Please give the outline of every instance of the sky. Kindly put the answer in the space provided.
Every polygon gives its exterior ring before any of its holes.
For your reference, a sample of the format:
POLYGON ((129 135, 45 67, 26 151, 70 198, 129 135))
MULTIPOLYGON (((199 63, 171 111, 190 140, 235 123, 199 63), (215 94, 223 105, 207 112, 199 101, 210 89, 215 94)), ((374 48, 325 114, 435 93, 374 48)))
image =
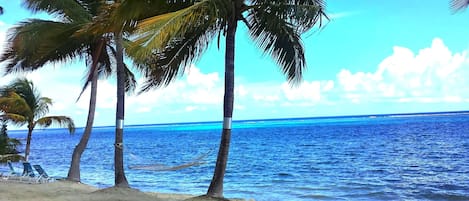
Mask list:
MULTIPOLYGON (((257 49, 248 35, 244 24, 240 24, 236 37, 235 66, 235 102, 233 120, 355 115, 451 111, 469 110, 469 28, 469 11, 454 13, 449 9, 449 0, 433 1, 409 0, 381 1, 369 0, 329 0, 326 10, 331 19, 323 28, 310 31, 302 36, 307 66, 303 82, 297 86, 289 85, 273 59, 257 49)), ((222 121, 223 115, 224 45, 219 50, 215 40, 197 63, 192 64, 186 74, 165 88, 157 89, 140 95, 132 94, 127 95, 125 125, 185 122, 222 121)), ((54 102, 49 115, 66 115, 72 117, 79 128, 85 125, 90 91, 85 92, 80 101, 76 100, 83 84, 85 65, 83 61, 77 60, 73 62, 50 64, 33 73, 9 75, 0 78, 0 85, 6 85, 17 76, 25 76, 32 80, 43 96, 52 98, 54 102)), ((8 35, 8 29, 28 18, 51 19, 46 14, 34 14, 22 7, 20 0, 0 0, 0 4, 4 9, 4 15, 0 15, 0 53, 4 49, 8 35)), ((99 80, 98 98, 95 126, 114 126, 116 97, 115 79, 99 80)), ((5 64, 0 63, 0 74, 5 64)))

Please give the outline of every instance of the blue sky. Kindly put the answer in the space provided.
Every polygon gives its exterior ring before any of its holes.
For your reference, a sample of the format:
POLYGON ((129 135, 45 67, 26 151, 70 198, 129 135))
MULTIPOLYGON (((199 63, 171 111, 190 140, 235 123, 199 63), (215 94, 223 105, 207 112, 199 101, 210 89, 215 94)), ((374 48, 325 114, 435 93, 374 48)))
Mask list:
MULTIPOLYGON (((394 1, 352 0, 329 0, 327 10, 332 19, 323 29, 311 31, 303 36, 308 68, 302 84, 296 87, 290 87, 272 59, 257 49, 249 39, 245 27, 241 24, 237 34, 235 66, 236 70, 235 104, 234 119, 257 119, 394 113, 469 110, 469 78, 469 57, 467 53, 469 49, 469 12, 461 12, 453 14, 449 8, 449 1, 398 0, 394 1)), ((217 121, 222 119, 224 50, 218 50, 214 42, 204 56, 182 77, 166 88, 155 90, 138 96, 130 94, 126 100, 126 125, 175 122, 217 121)), ((51 64, 36 72, 25 75, 35 82, 43 95, 54 99, 54 105, 50 113, 71 116, 76 122, 77 126, 84 126, 86 120, 88 96, 87 91, 80 101, 75 101, 83 82, 84 64, 80 61, 67 63, 51 64)), ((100 80, 96 125, 113 125, 115 110, 115 79, 100 80)), ((0 0, 5 12, 0 18, 0 40, 5 41, 6 31, 20 21, 32 17, 46 18, 46 15, 34 15, 20 6, 20 1, 0 0)), ((0 78, 0 85, 7 84, 15 75, 0 78)), ((6 45, 2 41, 1 49, 6 45)), ((4 64, 0 64, 1 71, 4 64)))

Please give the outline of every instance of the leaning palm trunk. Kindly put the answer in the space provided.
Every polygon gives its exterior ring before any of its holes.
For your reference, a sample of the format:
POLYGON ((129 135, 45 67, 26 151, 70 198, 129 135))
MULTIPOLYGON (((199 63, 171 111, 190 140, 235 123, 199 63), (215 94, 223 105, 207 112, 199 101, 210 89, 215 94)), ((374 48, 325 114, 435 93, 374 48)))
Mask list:
POLYGON ((228 23, 226 41, 225 64, 225 75, 224 108, 224 112, 223 127, 220 145, 213 177, 207 193, 208 196, 215 197, 223 197, 223 181, 226 169, 228 158, 231 135, 231 127, 233 110, 234 98, 234 72, 235 40, 235 35, 237 27, 237 22, 235 18, 228 23))
POLYGON ((125 89, 125 75, 123 59, 123 40, 122 31, 115 32, 116 50, 117 78, 117 97, 116 120, 115 148, 115 163, 114 161, 115 169, 115 187, 129 187, 128 181, 127 181, 124 170, 123 157, 123 137, 124 115, 124 111, 125 89))
POLYGON ((91 133, 94 120, 96 105, 97 88, 98 82, 98 70, 99 69, 95 68, 92 76, 90 98, 88 116, 86 126, 82 137, 79 143, 75 148, 72 155, 72 159, 70 168, 67 176, 67 180, 72 181, 79 182, 81 181, 80 172, 80 165, 81 157, 83 153, 87 146, 91 133))
POLYGON ((30 123, 28 126, 27 143, 26 142, 25 155, 25 161, 28 161, 30 152, 30 148, 32 136, 32 132, 34 128, 33 125, 33 123, 30 123))

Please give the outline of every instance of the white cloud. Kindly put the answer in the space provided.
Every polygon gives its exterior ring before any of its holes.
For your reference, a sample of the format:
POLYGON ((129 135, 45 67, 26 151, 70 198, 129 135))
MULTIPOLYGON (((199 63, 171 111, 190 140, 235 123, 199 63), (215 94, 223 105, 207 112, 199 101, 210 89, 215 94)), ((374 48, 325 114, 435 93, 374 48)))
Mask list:
POLYGON ((217 72, 212 73, 204 74, 200 72, 200 69, 196 68, 193 64, 186 72, 186 80, 189 85, 194 86, 203 86, 201 87, 212 89, 215 85, 215 84, 219 82, 219 76, 217 72))
POLYGON ((288 101, 305 101, 313 103, 316 103, 320 101, 322 96, 322 93, 328 91, 332 90, 334 86, 334 82, 332 81, 315 81, 307 82, 309 81, 304 81, 298 86, 291 86, 286 82, 284 82, 281 86, 282 91, 284 96, 285 96, 288 101))
MULTIPOLYGON (((141 111, 143 106, 146 111, 151 110, 157 111, 160 108, 174 108, 174 110, 184 109, 186 111, 202 110, 203 108, 196 105, 207 105, 216 106, 221 105, 223 97, 223 85, 220 84, 220 79, 218 73, 203 73, 196 66, 192 66, 189 71, 181 79, 177 80, 166 87, 155 89, 141 94, 137 96, 129 96, 126 105, 130 110, 141 111)), ((144 79, 139 79, 140 84, 144 79)))
POLYGON ((469 61, 466 51, 459 53, 453 53, 446 47, 441 39, 435 38, 432 43, 431 47, 420 50, 416 55, 410 49, 402 47, 394 47, 394 53, 382 61, 375 72, 360 72, 352 73, 346 69, 341 70, 337 76, 339 85, 344 97, 354 102, 371 101, 380 101, 384 99, 393 100, 403 102, 409 101, 416 102, 460 102, 469 96, 469 89, 463 86, 468 86, 469 79, 463 79, 469 72, 469 61))

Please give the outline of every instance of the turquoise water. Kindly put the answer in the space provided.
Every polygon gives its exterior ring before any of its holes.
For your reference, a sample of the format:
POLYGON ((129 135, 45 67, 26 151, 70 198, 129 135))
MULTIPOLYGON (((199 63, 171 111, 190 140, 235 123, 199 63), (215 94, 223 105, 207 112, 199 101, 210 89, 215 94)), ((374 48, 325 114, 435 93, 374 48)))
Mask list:
MULTIPOLYGON (((469 113, 442 113, 431 115, 382 115, 350 117, 239 121, 234 123, 229 162, 225 179, 225 197, 253 198, 257 200, 410 200, 469 200, 469 113)), ((125 166, 156 164, 174 166, 193 161, 197 157, 208 153, 205 164, 175 171, 151 171, 126 169, 126 174, 131 186, 146 191, 204 194, 210 182, 219 141, 221 122, 174 124, 128 126, 125 130, 125 166)), ((66 176, 72 151, 81 136, 83 129, 78 129, 76 134, 71 136, 61 129, 37 130, 33 134, 30 162, 43 166, 50 175, 66 176)), ((100 187, 112 186, 114 180, 113 165, 114 128, 110 127, 100 127, 94 129, 91 140, 82 160, 82 179, 84 183, 100 187)), ((10 136, 24 138, 27 134, 23 131, 10 131, 10 136)))

